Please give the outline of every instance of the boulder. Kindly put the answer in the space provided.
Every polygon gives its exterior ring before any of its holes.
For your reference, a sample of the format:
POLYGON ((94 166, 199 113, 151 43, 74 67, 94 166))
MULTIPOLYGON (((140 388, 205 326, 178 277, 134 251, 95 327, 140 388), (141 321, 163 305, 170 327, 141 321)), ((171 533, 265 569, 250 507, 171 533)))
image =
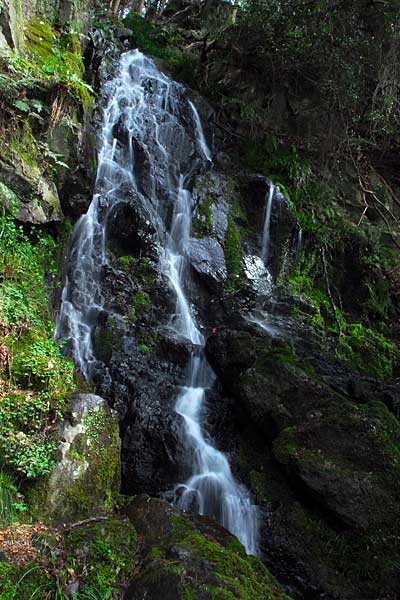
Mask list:
POLYGON ((283 590, 258 558, 247 556, 244 549, 235 537, 215 522, 205 517, 184 515, 162 500, 142 496, 137 498, 126 509, 127 516, 135 526, 142 541, 141 554, 142 563, 139 573, 133 579, 125 595, 125 600, 158 600, 162 598, 166 600, 186 600, 190 598, 205 600, 228 598, 232 600, 248 598, 252 600, 290 600, 283 590))
POLYGON ((95 514, 103 514, 112 509, 114 496, 119 493, 120 483, 120 443, 118 423, 104 399, 93 394, 77 394, 72 398, 70 407, 71 417, 60 426, 60 458, 50 478, 48 488, 48 501, 50 514, 57 521, 77 520, 89 518, 95 514))

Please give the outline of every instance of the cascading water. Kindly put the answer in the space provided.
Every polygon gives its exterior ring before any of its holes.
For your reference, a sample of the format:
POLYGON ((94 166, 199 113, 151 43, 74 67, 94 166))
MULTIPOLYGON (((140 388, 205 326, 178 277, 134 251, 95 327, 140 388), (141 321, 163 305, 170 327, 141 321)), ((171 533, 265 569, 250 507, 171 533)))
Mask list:
POLYGON ((263 232, 261 251, 261 257, 264 262, 268 259, 269 250, 270 234, 270 226, 272 205, 275 192, 275 186, 271 181, 270 184, 268 194, 266 194, 265 214, 263 232))
POLYGON ((191 277, 187 253, 191 227, 191 200, 190 187, 195 174, 210 164, 211 156, 195 105, 185 97, 184 88, 158 71, 153 62, 137 51, 122 54, 118 76, 107 85, 108 104, 104 112, 95 194, 87 214, 78 221, 71 237, 68 275, 62 296, 62 302, 56 336, 70 344, 72 355, 89 381, 95 358, 92 342, 92 332, 103 305, 100 275, 103 267, 108 263, 106 248, 107 221, 116 205, 126 201, 127 190, 139 200, 165 245, 160 252, 160 268, 176 298, 176 306, 169 323, 169 330, 193 348, 187 369, 187 380, 177 399, 176 412, 183 417, 185 441, 192 455, 192 475, 186 483, 175 486, 176 504, 183 509, 190 509, 215 518, 240 539, 249 554, 257 552, 257 511, 247 491, 235 481, 226 456, 215 448, 202 429, 201 422, 207 388, 213 384, 214 375, 204 356, 204 338, 196 322, 186 292, 191 277), (137 160, 145 155, 146 160, 137 160))

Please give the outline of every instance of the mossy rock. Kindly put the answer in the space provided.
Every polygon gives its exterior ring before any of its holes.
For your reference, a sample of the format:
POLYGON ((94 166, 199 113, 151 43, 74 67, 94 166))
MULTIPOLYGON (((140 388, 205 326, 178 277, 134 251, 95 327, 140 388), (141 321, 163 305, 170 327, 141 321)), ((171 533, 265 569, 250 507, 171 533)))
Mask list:
POLYGON ((122 333, 120 325, 116 319, 110 318, 106 322, 99 325, 95 329, 93 337, 94 347, 94 351, 97 359, 105 363, 109 363, 114 352, 120 352, 122 345, 122 333))
POLYGON ((0 167, 2 174, 2 181, 0 191, 3 200, 9 207, 14 205, 18 207, 17 219, 21 221, 36 224, 41 224, 53 221, 59 221, 63 220, 63 215, 57 189, 47 170, 49 165, 37 143, 28 119, 24 119, 0 149, 0 167))
POLYGON ((78 394, 72 400, 71 411, 72 415, 71 422, 64 423, 61 432, 61 457, 50 479, 48 496, 49 512, 57 520, 86 519, 94 513, 106 514, 112 511, 120 486, 120 439, 117 419, 112 415, 105 400, 92 394, 78 394))
POLYGON ((243 547, 236 538, 212 520, 202 517, 187 517, 163 501, 146 497, 138 497, 126 510, 130 519, 135 525, 143 540, 142 555, 144 559, 140 573, 132 582, 126 596, 126 600, 138 600, 146 595, 149 600, 158 600, 162 597, 166 600, 278 600, 289 600, 277 582, 271 575, 259 559, 253 556, 247 556, 243 547))

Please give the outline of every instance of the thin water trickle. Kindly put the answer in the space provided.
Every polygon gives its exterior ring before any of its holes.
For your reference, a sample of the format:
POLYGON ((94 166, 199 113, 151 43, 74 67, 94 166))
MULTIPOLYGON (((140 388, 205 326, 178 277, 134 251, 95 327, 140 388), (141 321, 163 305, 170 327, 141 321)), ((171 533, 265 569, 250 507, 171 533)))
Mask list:
POLYGON ((275 186, 271 181, 270 183, 269 190, 266 196, 265 214, 263 232, 261 251, 261 257, 264 262, 268 261, 269 254, 270 232, 270 227, 271 215, 273 200, 275 192, 275 186))
POLYGON ((95 361, 92 333, 104 304, 101 286, 101 270, 108 261, 106 249, 107 220, 115 206, 126 201, 126 189, 131 191, 149 214, 164 246, 160 256, 160 267, 175 297, 175 308, 168 325, 172 334, 199 348, 189 360, 186 383, 177 398, 176 411, 182 418, 184 440, 192 456, 192 475, 187 482, 176 486, 176 504, 184 510, 190 509, 215 518, 240 539, 249 554, 257 551, 257 511, 247 490, 234 480, 227 457, 216 449, 206 437, 201 424, 207 388, 213 384, 214 375, 204 356, 204 337, 198 326, 186 292, 190 277, 187 251, 191 227, 191 181, 197 172, 210 164, 211 156, 196 107, 185 97, 184 88, 158 71, 154 63, 136 50, 122 55, 118 74, 107 86, 108 103, 104 111, 95 193, 88 211, 77 223, 71 236, 68 271, 57 326, 57 338, 68 342, 75 360, 89 382, 95 361), (146 157, 146 161, 138 161, 137 152, 146 157))

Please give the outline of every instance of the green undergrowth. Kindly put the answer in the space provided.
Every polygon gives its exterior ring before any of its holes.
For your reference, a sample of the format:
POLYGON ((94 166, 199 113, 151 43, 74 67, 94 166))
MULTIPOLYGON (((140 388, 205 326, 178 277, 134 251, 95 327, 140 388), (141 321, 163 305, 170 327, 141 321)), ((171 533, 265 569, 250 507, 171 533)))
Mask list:
POLYGON ((27 508, 22 501, 22 497, 19 495, 18 490, 13 477, 10 473, 0 471, 0 527, 5 527, 17 521, 21 515, 27 508))
POLYGON ((42 599, 55 600, 66 600, 72 596, 78 600, 106 600, 117 596, 119 589, 126 585, 134 568, 137 550, 137 537, 135 529, 128 522, 117 519, 109 519, 103 522, 76 527, 62 534, 56 530, 50 530, 36 534, 34 542, 38 550, 37 560, 22 566, 11 562, 0 562, 0 600, 37 600, 42 599))
POLYGON ((21 477, 33 478, 48 474, 54 465, 56 450, 56 423, 65 409, 66 399, 74 388, 72 363, 62 358, 53 338, 54 329, 47 297, 47 284, 56 277, 55 262, 56 245, 53 239, 34 227, 27 234, 22 226, 15 223, 12 212, 4 212, 0 219, 0 354, 1 358, 0 417, 0 457, 4 468, 21 477))
POLYGON ((132 43, 134 48, 138 48, 144 53, 163 60, 167 62, 170 69, 175 77, 184 81, 190 85, 196 84, 196 71, 197 59, 189 52, 185 52, 177 47, 180 40, 179 32, 169 32, 161 28, 147 19, 135 13, 129 13, 124 20, 124 26, 132 30, 133 34, 133 38, 132 43))

